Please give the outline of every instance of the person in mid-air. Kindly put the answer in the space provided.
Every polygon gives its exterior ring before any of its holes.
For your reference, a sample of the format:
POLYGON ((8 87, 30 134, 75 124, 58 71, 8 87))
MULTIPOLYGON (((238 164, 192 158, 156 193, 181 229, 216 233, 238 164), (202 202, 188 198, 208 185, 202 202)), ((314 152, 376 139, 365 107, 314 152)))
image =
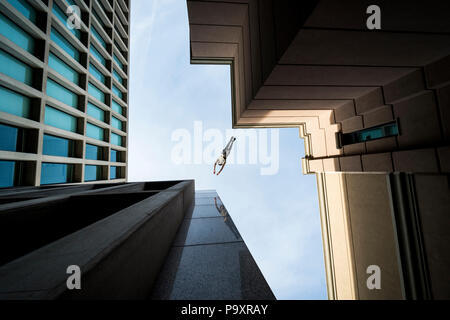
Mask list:
POLYGON ((216 174, 216 167, 217 165, 222 166, 217 174, 218 175, 221 173, 224 168, 226 164, 227 158, 231 151, 232 146, 234 142, 236 139, 235 137, 231 137, 230 141, 228 143, 215 163, 214 166, 213 174, 216 174))

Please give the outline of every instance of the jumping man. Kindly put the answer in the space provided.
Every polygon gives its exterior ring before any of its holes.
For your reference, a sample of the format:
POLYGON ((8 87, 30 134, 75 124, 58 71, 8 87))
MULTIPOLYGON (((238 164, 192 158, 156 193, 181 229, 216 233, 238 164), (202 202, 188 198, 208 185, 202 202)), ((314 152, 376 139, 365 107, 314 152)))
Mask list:
POLYGON ((218 175, 219 175, 225 167, 227 158, 231 151, 232 146, 234 142, 236 139, 235 137, 231 137, 230 141, 228 143, 217 160, 216 161, 214 165, 214 169, 213 174, 216 174, 216 167, 217 165, 222 166, 217 174, 218 175))

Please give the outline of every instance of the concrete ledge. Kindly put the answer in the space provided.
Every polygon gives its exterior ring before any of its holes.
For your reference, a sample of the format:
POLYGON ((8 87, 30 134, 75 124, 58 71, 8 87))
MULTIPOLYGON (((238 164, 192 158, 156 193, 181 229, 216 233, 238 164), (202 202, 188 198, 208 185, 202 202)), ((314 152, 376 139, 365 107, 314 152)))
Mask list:
POLYGON ((194 198, 194 181, 185 181, 131 206, 16 260, 0 268, 0 299, 142 299, 148 296, 156 276, 168 253, 175 235, 185 213, 184 205, 194 198), (69 265, 78 265, 82 271, 81 290, 69 291, 66 286, 68 275, 66 271, 69 265))

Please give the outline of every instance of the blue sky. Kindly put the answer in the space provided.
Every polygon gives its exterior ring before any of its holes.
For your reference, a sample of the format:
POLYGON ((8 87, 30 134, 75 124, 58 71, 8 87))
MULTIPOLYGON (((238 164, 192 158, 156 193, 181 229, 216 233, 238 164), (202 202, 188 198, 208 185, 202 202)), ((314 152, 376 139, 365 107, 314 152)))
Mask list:
POLYGON ((267 281, 278 299, 326 299, 326 288, 319 214, 315 175, 302 175, 301 159, 304 155, 303 140, 299 138, 299 130, 294 128, 279 129, 279 172, 274 175, 261 175, 261 164, 230 164, 219 177, 212 175, 212 163, 178 165, 172 161, 171 153, 176 143, 172 139, 172 133, 178 129, 194 130, 194 121, 202 121, 203 129, 219 129, 224 135, 226 129, 231 129, 231 107, 230 72, 228 66, 189 65, 189 33, 186 4, 185 0, 131 0, 131 41, 129 159, 129 181, 196 179, 196 189, 216 189, 267 281))

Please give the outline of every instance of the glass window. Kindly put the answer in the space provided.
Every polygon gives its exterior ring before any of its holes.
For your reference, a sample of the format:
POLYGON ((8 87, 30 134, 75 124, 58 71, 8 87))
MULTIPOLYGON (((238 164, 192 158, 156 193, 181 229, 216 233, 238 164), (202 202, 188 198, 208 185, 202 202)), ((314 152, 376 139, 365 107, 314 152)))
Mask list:
POLYGON ((55 29, 53 27, 51 30, 51 40, 53 41, 60 47, 68 54, 77 61, 79 62, 80 56, 80 54, 78 50, 63 36, 55 29))
POLYGON ((0 72, 5 74, 10 77, 16 80, 24 83, 31 86, 33 81, 33 69, 29 66, 8 53, 0 49, 0 72))
POLYGON ((123 125, 122 121, 121 121, 118 119, 114 117, 112 117, 111 120, 111 125, 115 128, 123 131, 123 125))
POLYGON ((120 106, 113 98, 112 103, 112 110, 118 113, 119 114, 124 115, 123 109, 122 106, 120 106))
POLYGON ((115 54, 113 54, 114 61, 115 61, 120 68, 120 69, 124 70, 124 66, 123 64, 115 54))
POLYGON ((87 114, 93 117, 98 120, 105 122, 105 111, 104 111, 96 106, 89 102, 88 101, 87 110, 87 114))
POLYGON ((90 51, 91 53, 102 65, 106 67, 106 60, 103 56, 95 47, 96 46, 91 45, 90 47, 90 51))
POLYGON ((56 71, 65 78, 74 83, 79 86, 79 75, 76 71, 63 61, 55 55, 54 54, 50 52, 48 65, 50 67, 56 71))
POLYGON ((393 136, 399 135, 398 126, 396 122, 386 124, 353 132, 344 134, 341 134, 341 144, 346 145, 358 143, 393 136))
POLYGON ((50 135, 45 134, 43 141, 43 154, 51 156, 70 157, 75 157, 75 141, 50 135))
POLYGON ((65 104, 74 108, 78 108, 78 95, 61 85, 53 80, 49 78, 47 80, 47 89, 46 91, 47 95, 65 104))
POLYGON ((29 118, 31 117, 30 106, 31 108, 31 99, 4 87, 0 86, 0 111, 22 117, 29 118))
POLYGON ((121 47, 117 41, 115 40, 114 39, 114 43, 116 47, 117 48, 119 49, 120 52, 121 47))
POLYGON ((46 105, 45 112, 45 124, 59 128, 65 130, 73 132, 77 132, 77 118, 73 116, 52 107, 46 105))
POLYGON ((0 124, 0 150, 6 151, 10 151, 14 152, 17 151, 18 135, 19 131, 18 128, 13 127, 6 125, 0 124))
POLYGON ((65 0, 72 6, 76 6, 77 5, 74 0, 65 0))
POLYGON ((114 84, 112 87, 112 91, 115 95, 121 99, 123 99, 123 94, 114 84))
POLYGON ((108 11, 102 2, 103 1, 99 1, 97 2, 105 13, 109 12, 111 11, 108 11))
POLYGON ((15 166, 15 162, 13 161, 0 161, 0 188, 14 187, 15 166))
POLYGON ((92 26, 91 29, 91 33, 99 42, 106 50, 106 43, 102 36, 99 33, 96 29, 96 28, 92 26))
POLYGON ((41 184, 44 185, 51 184, 68 183, 73 181, 74 165, 70 164, 46 163, 42 163, 41 172, 41 184))
POLYGON ((111 144, 113 144, 119 146, 123 146, 123 141, 122 136, 118 135, 114 133, 111 133, 111 144))
POLYGON ((103 157, 103 148, 94 145, 88 144, 86 144, 86 154, 85 158, 89 160, 104 160, 103 157))
POLYGON ((94 76, 94 78, 95 78, 101 82, 101 83, 105 84, 106 82, 106 78, 94 65, 90 63, 89 66, 89 70, 90 74, 94 76))
POLYGON ((104 140, 105 135, 104 133, 104 129, 90 123, 87 123, 86 132, 86 136, 87 136, 94 139, 100 140, 104 140))
POLYGON ((100 17, 95 10, 92 10, 93 15, 94 15, 97 20, 101 25, 103 27, 105 27, 105 25, 103 21, 100 17))
POLYGON ((120 155, 119 151, 117 151, 113 149, 111 149, 110 156, 110 161, 113 162, 120 162, 120 155))
POLYGON ((91 96, 104 103, 106 103, 106 98, 104 93, 94 85, 93 84, 89 82, 88 87, 88 92, 91 96))
POLYGON ((0 34, 2 35, 20 47, 29 52, 33 54, 35 46, 34 38, 30 35, 8 18, 0 12, 0 34))
POLYGON ((68 21, 68 17, 65 13, 56 3, 57 2, 53 2, 53 6, 52 10, 55 15, 67 29, 79 39, 81 38, 81 33, 79 29, 71 28, 73 29, 68 28, 67 21, 68 21))
POLYGON ((118 74, 116 70, 113 69, 113 75, 116 79, 117 81, 123 85, 124 83, 123 78, 118 74))
POLYGON ((23 15, 27 18, 34 23, 36 23, 36 10, 25 0, 7 0, 11 5, 23 15))
POLYGON ((94 181, 101 180, 102 178, 102 170, 101 166, 87 165, 85 167, 85 181, 94 181))
POLYGON ((111 166, 110 169, 110 178, 111 180, 118 179, 118 167, 114 166, 111 166))

